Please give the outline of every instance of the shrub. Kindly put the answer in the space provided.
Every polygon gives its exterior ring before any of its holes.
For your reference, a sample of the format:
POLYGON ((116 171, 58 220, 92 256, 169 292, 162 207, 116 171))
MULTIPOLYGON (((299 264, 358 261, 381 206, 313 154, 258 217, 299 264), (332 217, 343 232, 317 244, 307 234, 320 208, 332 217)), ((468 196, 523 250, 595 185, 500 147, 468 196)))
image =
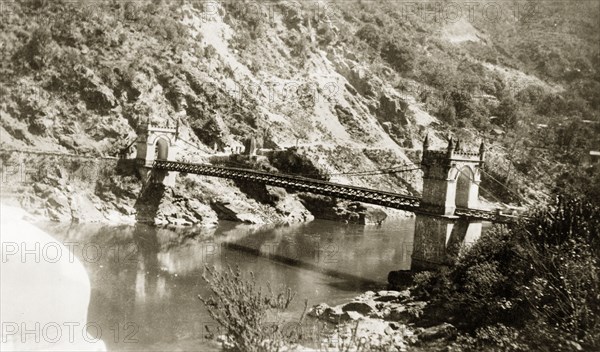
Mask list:
POLYGON ((505 95, 500 101, 500 103, 495 110, 495 114, 498 118, 500 124, 506 127, 510 127, 511 128, 515 126, 518 120, 518 105, 514 98, 509 95, 505 95))
POLYGON ((244 0, 242 1, 226 1, 222 3, 228 14, 240 21, 241 21, 245 31, 249 33, 253 39, 260 37, 264 31, 265 21, 262 13, 263 9, 260 3, 244 0))
POLYGON ((410 44, 395 40, 389 40, 384 46, 381 51, 381 57, 389 63, 394 69, 400 73, 407 73, 412 71, 414 67, 415 56, 414 52, 410 48, 410 44))
POLYGON ((266 292, 257 283, 253 273, 250 273, 250 279, 243 276, 240 269, 234 270, 230 268, 221 272, 213 268, 206 267, 203 278, 209 285, 211 290, 214 295, 208 298, 199 297, 208 310, 211 317, 225 330, 231 346, 223 346, 236 351, 253 351, 278 350, 280 343, 288 344, 290 336, 286 336, 281 327, 283 322, 277 322, 278 317, 273 318, 271 313, 286 310, 292 301, 295 295, 290 288, 285 288, 276 294, 268 283, 266 292), (274 320, 268 321, 269 317, 274 320))
POLYGON ((330 23, 326 22, 320 22, 318 25, 317 32, 317 36, 319 44, 323 45, 327 45, 331 44, 335 40, 337 36, 330 23))
POLYGON ((519 331, 513 328, 508 327, 502 324, 497 324, 476 329, 475 336, 463 335, 459 335, 456 342, 452 345, 460 350, 466 352, 493 351, 502 351, 506 352, 513 351, 529 351, 530 349, 525 345, 518 342, 519 336, 519 331))
POLYGON ((56 45, 52 37, 51 31, 45 27, 39 27, 33 32, 29 41, 20 51, 18 57, 23 57, 32 69, 40 69, 48 65, 54 54, 56 45))
POLYGON ((305 61, 309 54, 312 46, 310 41, 305 34, 299 32, 292 29, 284 40, 289 47, 290 47, 292 56, 299 58, 303 62, 305 61))
POLYGON ((551 205, 534 213, 529 221, 511 227, 497 227, 482 236, 480 240, 460 258, 454 267, 434 274, 421 274, 416 281, 418 293, 432 298, 433 304, 457 321, 457 326, 477 339, 482 339, 487 330, 488 340, 493 336, 491 343, 499 347, 508 336, 516 345, 508 349, 517 350, 521 343, 556 350, 570 350, 578 344, 591 349, 600 348, 600 297, 597 293, 600 288, 600 206, 585 200, 559 197, 551 205), (524 329, 523 335, 514 336, 514 329, 524 329))
POLYGON ((534 105, 538 104, 540 100, 544 97, 545 93, 544 88, 540 86, 536 85, 530 85, 523 89, 518 92, 516 96, 517 100, 523 103, 528 104, 534 105))
POLYGON ((557 94, 546 94, 543 98, 539 100, 537 107, 537 112, 542 115, 550 116, 554 116, 559 115, 563 113, 567 110, 567 103, 563 97, 557 94))
POLYGON ((379 33, 380 30, 373 24, 368 23, 362 27, 356 32, 356 36, 360 39, 364 41, 372 47, 378 51, 381 44, 381 37, 379 33))
POLYGON ((442 105, 438 111, 438 115, 442 120, 450 125, 455 125, 456 121, 456 110, 452 104, 447 104, 447 103, 442 105))

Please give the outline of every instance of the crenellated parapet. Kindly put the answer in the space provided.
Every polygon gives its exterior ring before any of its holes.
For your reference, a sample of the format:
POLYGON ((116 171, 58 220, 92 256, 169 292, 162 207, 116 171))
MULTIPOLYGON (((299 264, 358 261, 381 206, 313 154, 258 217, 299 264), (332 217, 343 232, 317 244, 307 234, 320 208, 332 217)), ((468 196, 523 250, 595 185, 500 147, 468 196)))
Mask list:
POLYGON ((148 136, 152 134, 160 133, 165 134, 169 134, 174 136, 178 136, 179 126, 178 122, 175 123, 170 121, 169 121, 159 123, 145 122, 138 125, 137 132, 140 137, 148 136))
POLYGON ((450 159, 460 159, 472 161, 480 161, 480 153, 478 152, 457 151, 456 151, 455 149, 450 155, 450 159))

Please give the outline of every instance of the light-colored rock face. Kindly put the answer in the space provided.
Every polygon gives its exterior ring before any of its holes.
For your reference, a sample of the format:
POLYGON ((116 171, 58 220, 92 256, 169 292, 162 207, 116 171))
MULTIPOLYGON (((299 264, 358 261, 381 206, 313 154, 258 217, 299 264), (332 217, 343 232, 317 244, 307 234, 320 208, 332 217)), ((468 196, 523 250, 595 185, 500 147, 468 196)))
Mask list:
POLYGON ((86 333, 84 327, 94 322, 87 322, 87 313, 90 296, 90 284, 88 275, 80 261, 72 255, 68 248, 44 232, 23 219, 25 213, 18 209, 1 205, 1 212, 0 236, 2 261, 1 265, 0 286, 1 300, 0 307, 1 329, 0 351, 105 351, 104 342, 86 333))

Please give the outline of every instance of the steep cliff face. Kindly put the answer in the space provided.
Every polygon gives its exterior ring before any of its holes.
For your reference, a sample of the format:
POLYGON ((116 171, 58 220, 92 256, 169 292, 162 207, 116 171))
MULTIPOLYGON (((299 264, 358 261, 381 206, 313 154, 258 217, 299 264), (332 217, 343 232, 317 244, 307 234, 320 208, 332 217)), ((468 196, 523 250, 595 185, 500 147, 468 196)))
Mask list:
MULTIPOLYGON (((494 99, 481 99, 473 109, 492 109, 503 85, 515 76, 502 69, 502 63, 482 65, 494 38, 462 20, 450 25, 429 25, 427 19, 414 14, 403 16, 397 24, 392 22, 396 12, 385 13, 379 4, 371 12, 352 2, 326 5, 279 2, 256 3, 244 1, 220 2, 50 2, 38 0, 9 3, 3 11, 0 102, 2 148, 42 150, 92 155, 113 155, 137 138, 135 130, 140 121, 181 121, 181 160, 205 162, 218 149, 241 144, 253 135, 264 148, 283 149, 292 147, 314 170, 331 175, 330 180, 418 195, 421 174, 363 175, 359 171, 382 169, 418 161, 422 138, 429 133, 431 147, 445 147, 447 128, 444 106, 447 96, 439 87, 451 73, 457 74, 466 61, 470 74, 478 76, 477 89, 494 99), (380 34, 388 29, 394 30, 388 39, 380 34), (448 72, 440 71, 439 62, 448 67, 448 72)), ((301 221, 310 217, 294 194, 266 189, 258 196, 234 183, 187 175, 164 199, 156 221, 175 223, 205 223, 216 217, 252 222, 301 221), (275 192, 277 201, 263 201, 275 192)), ((113 182, 107 191, 106 180, 90 180, 92 192, 87 200, 111 193, 119 198, 123 187, 113 182)), ((479 131, 470 124, 463 129, 474 147, 479 131)), ((461 105, 454 101, 451 114, 459 115, 461 105)), ((541 88, 560 92, 560 85, 541 88)), ((133 213, 128 205, 120 213, 133 213)))

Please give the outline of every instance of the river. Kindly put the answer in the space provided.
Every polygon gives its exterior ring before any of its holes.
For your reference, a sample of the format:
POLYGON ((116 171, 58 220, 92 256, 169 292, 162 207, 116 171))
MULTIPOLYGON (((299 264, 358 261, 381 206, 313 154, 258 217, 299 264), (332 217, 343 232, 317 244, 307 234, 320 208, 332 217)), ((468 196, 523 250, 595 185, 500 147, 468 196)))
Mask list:
POLYGON ((201 276, 206 264, 220 269, 239 266, 243 272, 253 271, 260 283, 270 282, 274 288, 284 284, 298 292, 289 312, 290 316, 300 316, 307 298, 310 306, 323 302, 338 304, 370 288, 379 288, 385 286, 388 271, 409 268, 415 219, 389 221, 380 226, 363 226, 319 220, 303 224, 268 226, 254 226, 222 221, 216 229, 188 228, 158 228, 146 225, 111 226, 96 224, 42 224, 43 228, 65 244, 82 261, 90 276, 92 291, 88 320, 88 330, 92 336, 102 338, 110 351, 218 351, 217 345, 206 337, 205 325, 214 330, 215 326, 197 296, 211 294, 201 276))

